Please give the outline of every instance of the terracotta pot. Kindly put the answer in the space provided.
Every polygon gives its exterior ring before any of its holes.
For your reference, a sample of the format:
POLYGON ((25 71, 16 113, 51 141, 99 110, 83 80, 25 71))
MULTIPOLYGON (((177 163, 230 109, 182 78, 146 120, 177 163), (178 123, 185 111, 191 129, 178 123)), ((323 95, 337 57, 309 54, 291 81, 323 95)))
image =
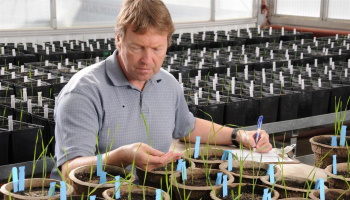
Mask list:
MULTIPOLYGON (((156 194, 156 188, 146 186, 134 185, 122 185, 120 188, 120 197, 127 196, 128 198, 130 193, 132 198, 133 194, 144 194, 149 195, 155 198, 156 194)), ((103 198, 107 199, 108 200, 115 200, 115 188, 111 188, 106 190, 103 192, 103 198)), ((162 199, 165 200, 170 200, 170 197, 166 192, 162 191, 162 199)))
MULTIPOLYGON (((302 198, 307 198, 311 192, 312 192, 315 187, 316 181, 312 182, 312 184, 310 188, 312 188, 311 190, 303 189, 295 187, 288 186, 288 182, 294 182, 298 183, 303 184, 307 181, 311 182, 311 181, 305 178, 293 177, 283 177, 286 182, 286 187, 282 184, 273 183, 269 182, 269 176, 265 176, 260 178, 264 185, 266 185, 273 188, 278 191, 282 199, 283 198, 297 198, 295 197, 302 198)), ((282 176, 278 176, 274 178, 277 183, 278 182, 282 180, 282 176)))
MULTIPOLYGON (((266 173, 268 168, 268 164, 251 161, 244 161, 243 164, 243 172, 241 176, 239 173, 239 168, 241 164, 238 160, 233 160, 232 163, 233 171, 228 171, 228 162, 224 163, 222 163, 219 167, 222 171, 227 171, 233 175, 235 179, 235 183, 242 183, 255 184, 259 184, 261 185, 262 183, 260 179, 261 177, 266 176, 266 173), (248 170, 251 172, 258 173, 256 174, 261 174, 261 176, 249 175, 244 174, 248 172, 248 170), (240 177, 242 177, 242 181, 241 182, 240 177)), ((275 176, 279 176, 281 172, 279 168, 275 166, 274 167, 275 176)))
MULTIPOLYGON (((338 199, 339 197, 339 200, 346 200, 350 199, 350 191, 343 190, 339 189, 325 189, 325 199, 329 200, 334 199, 338 199)), ((320 194, 319 190, 316 190, 311 193, 310 193, 309 197, 312 199, 316 200, 320 200, 320 194)))
MULTIPOLYGON (((333 174, 332 165, 328 165, 325 170, 325 172, 328 178, 329 188, 342 189, 346 190, 349 189, 348 183, 349 185, 350 183, 350 178, 345 178, 342 176, 333 174)), ((337 172, 339 173, 341 172, 346 173, 346 172, 350 174, 350 169, 348 169, 348 163, 338 163, 337 166, 337 172)))
MULTIPOLYGON (((90 197, 85 195, 86 196, 72 195, 70 196, 69 197, 68 195, 67 200, 90 200, 90 197)), ((98 197, 96 197, 95 200, 104 200, 104 198, 98 197)))
MULTIPOLYGON (((34 197, 32 196, 25 196, 18 194, 12 193, 13 187, 13 183, 11 182, 9 183, 5 184, 0 188, 1 194, 2 192, 4 196, 4 200, 10 200, 8 199, 17 200, 44 200, 48 199, 55 200, 59 200, 61 195, 57 194, 49 197, 49 196, 34 197)), ((49 188, 51 182, 56 182, 59 186, 60 182, 59 180, 50 179, 34 178, 32 179, 25 179, 25 190, 29 189, 30 185, 32 185, 32 189, 35 188, 42 188, 42 186, 49 188)), ((72 185, 66 184, 67 189, 66 193, 68 197, 70 195, 73 193, 73 189, 72 185)))
MULTIPOLYGON (((195 186, 183 184, 181 172, 176 172, 170 176, 171 183, 177 200, 183 199, 192 200, 196 200, 200 199, 205 200, 209 200, 210 198, 210 192, 215 188, 220 187, 220 185, 216 185, 214 184, 207 186, 195 186)), ((206 171, 208 174, 208 169, 204 169, 195 168, 191 169, 187 169, 187 182, 193 180, 201 179, 206 177, 206 171)), ((216 169, 212 169, 209 173, 210 179, 215 181, 218 173, 222 171, 223 175, 228 175, 228 181, 227 179, 228 184, 233 183, 234 179, 234 178, 229 172, 216 169)))
MULTIPOLYGON (((150 186, 150 187, 159 188, 165 191, 167 191, 166 182, 166 180, 170 181, 170 175, 173 174, 177 167, 177 163, 169 163, 167 166, 167 170, 164 169, 164 167, 160 168, 150 171, 146 171, 140 168, 136 167, 136 175, 138 176, 139 180, 139 185, 150 186)), ((189 168, 195 168, 195 163, 187 159, 184 159, 186 163, 186 167, 189 168)))
MULTIPOLYGON (((90 174, 90 170, 92 173, 96 173, 96 165, 86 165, 77 168, 73 170, 69 173, 69 178, 74 188, 74 194, 79 195, 95 195, 98 197, 102 197, 102 194, 104 190, 111 188, 113 188, 115 184, 113 183, 99 184, 87 182, 82 181, 76 177, 76 174, 82 172, 90 174), (89 193, 95 190, 92 194, 89 193)), ((114 176, 120 175, 122 177, 120 178, 131 177, 126 179, 123 184, 129 184, 129 183, 134 181, 135 180, 135 176, 127 170, 123 168, 117 166, 109 165, 105 165, 107 166, 103 166, 103 171, 104 171, 114 176)))
MULTIPOLYGON (((311 146, 315 156, 315 164, 316 166, 321 168, 325 168, 329 165, 332 164, 333 160, 332 155, 337 155, 337 162, 339 163, 343 162, 347 162, 348 156, 348 151, 346 147, 347 146, 341 147, 342 146, 332 147, 331 144, 331 136, 334 136, 332 135, 323 135, 319 136, 315 136, 311 138, 310 139, 311 146), (328 152, 328 154, 322 161, 322 159, 328 152)), ((349 145, 350 143, 350 136, 347 136, 346 139, 348 143, 349 145)), ((337 144, 339 144, 340 137, 338 135, 337 144)))
POLYGON ((311 199, 309 198, 303 198, 298 197, 294 198, 288 198, 278 199, 281 200, 302 200, 311 199))
MULTIPOLYGON (((250 194, 250 197, 247 198, 252 199, 252 194, 260 194, 262 197, 263 195, 265 187, 270 189, 270 193, 272 189, 272 198, 273 200, 277 200, 279 196, 279 193, 271 188, 267 186, 261 185, 256 185, 244 183, 238 184, 240 183, 235 183, 233 184, 229 184, 228 187, 228 196, 231 197, 231 193, 233 190, 236 199, 238 196, 236 196, 238 192, 238 186, 241 185, 241 192, 250 194), (253 192, 253 188, 254 186, 254 190, 253 192)), ((210 197, 214 200, 220 200, 222 199, 222 195, 223 189, 221 185, 220 187, 216 188, 212 191, 210 193, 210 197)), ((238 199, 248 199, 246 198, 242 198, 242 197, 238 199)))
POLYGON ((182 152, 182 157, 186 158, 186 159, 190 160, 195 163, 196 168, 202 168, 215 169, 219 169, 219 165, 228 161, 221 160, 222 155, 224 150, 223 149, 211 148, 201 147, 199 150, 199 156, 197 159, 193 158, 194 152, 194 148, 190 148, 182 152), (207 159, 209 157, 213 157, 213 160, 207 159))

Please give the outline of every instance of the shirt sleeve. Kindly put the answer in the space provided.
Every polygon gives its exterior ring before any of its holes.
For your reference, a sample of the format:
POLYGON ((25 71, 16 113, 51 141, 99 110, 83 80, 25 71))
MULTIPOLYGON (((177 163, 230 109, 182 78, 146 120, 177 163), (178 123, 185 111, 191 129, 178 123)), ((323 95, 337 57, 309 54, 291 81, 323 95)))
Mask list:
POLYGON ((79 157, 91 156, 95 155, 97 138, 97 135, 99 131, 101 115, 101 110, 97 103, 88 98, 86 95, 74 92, 69 92, 60 98, 56 105, 55 114, 55 123, 56 121, 55 134, 56 143, 55 150, 55 154, 57 161, 57 166, 60 166, 66 162, 74 158, 79 157))
POLYGON ((173 133, 173 138, 177 139, 182 138, 188 135, 194 128, 195 124, 195 120, 196 120, 192 113, 189 111, 187 102, 186 101, 182 90, 181 87, 177 87, 179 88, 178 93, 177 102, 177 106, 175 115, 175 129, 173 133))

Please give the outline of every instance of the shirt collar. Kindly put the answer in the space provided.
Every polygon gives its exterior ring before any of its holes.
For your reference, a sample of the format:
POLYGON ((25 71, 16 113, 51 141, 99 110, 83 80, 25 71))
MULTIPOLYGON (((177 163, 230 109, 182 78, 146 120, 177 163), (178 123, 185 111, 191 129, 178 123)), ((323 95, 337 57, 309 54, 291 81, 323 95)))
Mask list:
MULTIPOLYGON (((107 58, 106 61, 106 74, 109 79, 110 79, 114 86, 125 86, 130 85, 130 84, 120 66, 119 62, 117 58, 118 53, 117 50, 115 50, 112 55, 107 58)), ((159 72, 153 76, 148 82, 150 84, 160 83, 162 79, 160 74, 159 72)))

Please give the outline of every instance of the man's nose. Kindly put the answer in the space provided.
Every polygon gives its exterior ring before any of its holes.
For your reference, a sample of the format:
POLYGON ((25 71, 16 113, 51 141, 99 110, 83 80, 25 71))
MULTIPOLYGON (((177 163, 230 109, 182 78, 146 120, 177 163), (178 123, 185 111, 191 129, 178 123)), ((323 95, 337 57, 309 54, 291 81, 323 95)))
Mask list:
POLYGON ((142 54, 141 61, 142 63, 147 64, 151 63, 152 61, 152 53, 150 49, 145 49, 142 54))

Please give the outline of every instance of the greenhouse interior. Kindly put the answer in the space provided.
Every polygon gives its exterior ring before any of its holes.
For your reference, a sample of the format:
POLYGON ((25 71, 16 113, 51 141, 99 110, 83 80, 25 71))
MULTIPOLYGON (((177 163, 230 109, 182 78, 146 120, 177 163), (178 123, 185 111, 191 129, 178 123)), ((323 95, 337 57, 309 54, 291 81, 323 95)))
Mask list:
POLYGON ((119 199, 124 200, 197 200, 224 199, 241 200, 296 199, 350 200, 350 127, 350 57, 350 0, 344 0, 30 0, 0 0, 0 138, 0 200, 49 199, 71 200, 119 199))

